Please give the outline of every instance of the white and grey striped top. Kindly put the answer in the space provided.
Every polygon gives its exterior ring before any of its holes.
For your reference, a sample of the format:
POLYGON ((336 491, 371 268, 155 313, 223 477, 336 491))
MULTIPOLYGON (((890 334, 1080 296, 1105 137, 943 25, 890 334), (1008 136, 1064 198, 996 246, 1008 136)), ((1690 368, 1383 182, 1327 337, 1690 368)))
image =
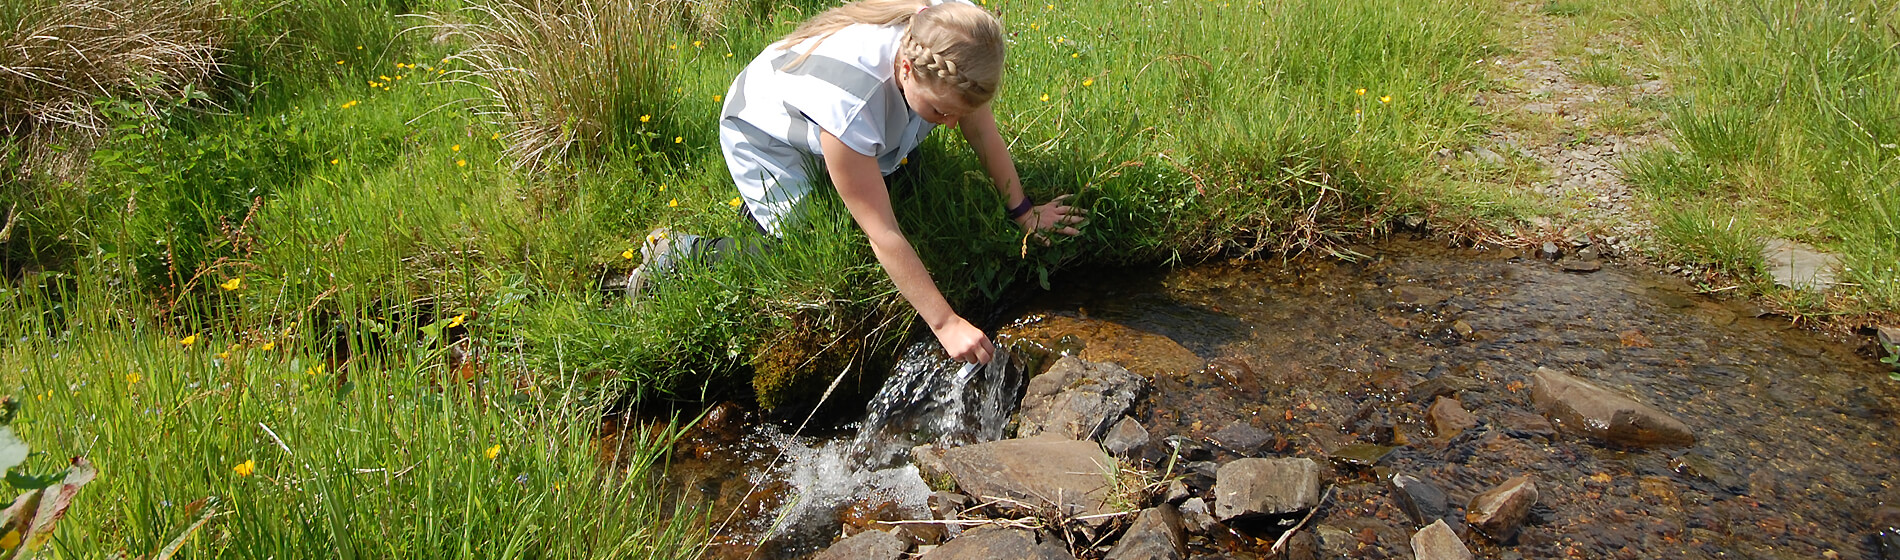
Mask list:
POLYGON ((753 59, 734 81, 726 94, 720 124, 721 147, 733 178, 754 219, 770 234, 779 235, 780 225, 800 211, 800 202, 823 172, 819 130, 829 132, 852 150, 876 158, 883 173, 888 174, 936 127, 910 109, 897 85, 893 68, 904 27, 860 24, 847 27, 821 41, 809 39, 789 50, 777 42, 753 59), (783 68, 816 44, 815 51, 798 66, 783 68))

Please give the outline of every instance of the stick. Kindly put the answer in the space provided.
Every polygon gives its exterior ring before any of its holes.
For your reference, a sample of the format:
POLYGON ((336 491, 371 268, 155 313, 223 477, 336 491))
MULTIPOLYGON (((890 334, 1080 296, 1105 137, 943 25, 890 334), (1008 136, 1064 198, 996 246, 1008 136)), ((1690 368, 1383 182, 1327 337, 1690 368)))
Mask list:
POLYGON ((1335 487, 1329 486, 1325 492, 1309 513, 1304 517, 1291 529, 1285 532, 1278 538, 1270 549, 1270 554, 1276 554, 1281 553, 1285 545, 1293 534, 1299 531, 1309 521, 1315 516, 1332 492, 1335 487))

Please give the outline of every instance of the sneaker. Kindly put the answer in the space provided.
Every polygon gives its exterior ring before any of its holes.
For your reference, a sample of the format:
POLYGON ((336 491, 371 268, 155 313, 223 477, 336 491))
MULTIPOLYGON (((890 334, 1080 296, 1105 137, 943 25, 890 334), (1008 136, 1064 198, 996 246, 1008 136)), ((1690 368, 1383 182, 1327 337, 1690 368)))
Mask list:
POLYGON ((690 234, 674 234, 667 227, 653 229, 646 237, 641 248, 643 259, 641 265, 630 272, 626 284, 627 297, 637 299, 647 294, 660 279, 677 270, 678 266, 688 257, 698 237, 690 234))

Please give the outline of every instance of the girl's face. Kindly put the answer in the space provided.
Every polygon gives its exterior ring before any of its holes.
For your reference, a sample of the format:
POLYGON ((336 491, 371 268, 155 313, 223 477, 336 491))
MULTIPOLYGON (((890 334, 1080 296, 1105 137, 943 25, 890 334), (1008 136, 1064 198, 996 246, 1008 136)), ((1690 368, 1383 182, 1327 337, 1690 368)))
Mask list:
POLYGON ((950 88, 925 83, 918 78, 910 62, 906 60, 899 60, 897 70, 899 85, 910 108, 928 121, 938 125, 953 127, 964 117, 975 109, 963 101, 960 95, 942 91, 950 88))

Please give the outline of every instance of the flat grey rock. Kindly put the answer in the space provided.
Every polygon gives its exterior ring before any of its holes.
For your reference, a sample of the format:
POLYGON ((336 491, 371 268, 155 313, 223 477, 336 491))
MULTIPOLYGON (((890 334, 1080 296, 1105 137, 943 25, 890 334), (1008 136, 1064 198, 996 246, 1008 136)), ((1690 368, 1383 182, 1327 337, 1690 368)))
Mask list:
POLYGON ((1127 455, 1147 445, 1150 439, 1150 434, 1138 421, 1129 417, 1122 417, 1108 432, 1103 438, 1102 443, 1109 452, 1118 455, 1127 455))
MULTIPOLYGON (((1096 442, 1073 440, 1054 435, 1044 435, 1032 438, 996 441, 949 449, 944 454, 945 468, 961 489, 980 502, 1002 497, 1017 502, 1030 510, 1055 506, 1064 515, 1082 516, 1107 513, 1108 483, 1116 469, 1116 462, 1096 442)), ((1016 508, 1006 503, 1000 506, 1007 510, 1016 508)))
POLYGON ((1686 447, 1694 445, 1696 437, 1685 424, 1661 410, 1555 370, 1539 367, 1532 375, 1534 382, 1532 397, 1536 406, 1559 430, 1595 438, 1617 445, 1636 447, 1686 447))
POLYGON ((1765 242, 1761 254, 1770 275, 1779 286, 1807 291, 1824 291, 1838 282, 1839 258, 1810 245, 1783 239, 1773 239, 1765 242))
POLYGON ((1004 559, 1037 560, 1074 560, 1074 556, 1056 539, 1044 533, 1023 529, 987 525, 972 529, 920 556, 924 560, 991 560, 1004 559))
POLYGON ((1186 535, 1181 514, 1172 506, 1164 504, 1157 507, 1143 510, 1117 543, 1103 556, 1104 560, 1180 560, 1186 557, 1186 535))
POLYGON ((1403 474, 1395 474, 1388 480, 1391 498, 1413 522, 1415 526, 1425 525, 1442 519, 1451 513, 1446 495, 1435 486, 1418 478, 1403 474))
POLYGON ((1278 459, 1246 458, 1221 465, 1213 491, 1215 497, 1214 516, 1222 522, 1252 517, 1289 514, 1309 509, 1317 505, 1320 497, 1319 475, 1320 467, 1316 462, 1305 458, 1282 458, 1278 459))
POLYGON ((1471 560, 1474 556, 1446 523, 1441 519, 1416 532, 1411 539, 1411 544, 1416 560, 1471 560))
POLYGON ((1252 455, 1267 443, 1273 440, 1273 435, 1259 428, 1253 426, 1245 420, 1240 420, 1232 423, 1209 435, 1210 440, 1221 447, 1240 455, 1252 455))
POLYGON ((814 556, 811 560, 900 560, 910 549, 907 542, 887 532, 878 530, 867 530, 837 542, 814 556))
POLYGON ((1017 435, 1024 437, 1051 434, 1078 440, 1096 440, 1101 438, 1116 421, 1123 417, 1148 390, 1147 380, 1113 363, 1088 362, 1072 356, 1064 356, 1046 372, 1031 379, 1021 402, 1021 420, 1017 435))

